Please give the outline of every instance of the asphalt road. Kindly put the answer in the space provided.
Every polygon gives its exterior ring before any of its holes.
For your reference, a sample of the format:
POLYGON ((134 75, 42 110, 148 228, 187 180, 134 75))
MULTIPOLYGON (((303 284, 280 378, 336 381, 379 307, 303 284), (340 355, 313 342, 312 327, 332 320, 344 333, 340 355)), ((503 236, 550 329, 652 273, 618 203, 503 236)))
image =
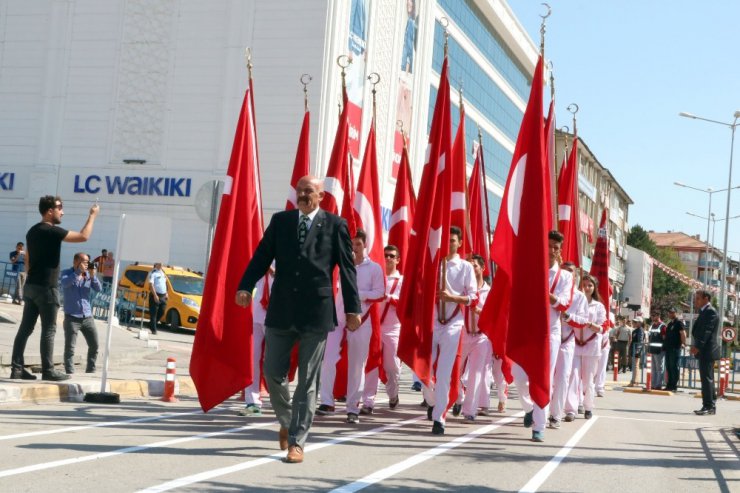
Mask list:
POLYGON ((733 433, 733 426, 740 426, 740 401, 718 403, 719 415, 698 417, 691 412, 701 401, 686 394, 667 396, 628 394, 615 389, 597 400, 598 407, 592 420, 577 419, 558 430, 546 430, 545 444, 530 443, 530 430, 523 429, 519 404, 514 390, 507 414, 465 424, 455 417, 449 420, 445 436, 432 436, 418 393, 404 390, 399 408, 393 412, 380 402, 375 414, 356 425, 344 424, 344 414, 316 419, 303 464, 284 464, 277 443, 277 423, 269 410, 261 419, 236 416, 237 402, 233 400, 204 415, 195 400, 187 399, 171 405, 153 400, 134 400, 111 406, 70 403, 0 407, 0 492, 38 492, 225 491, 449 491, 644 492, 649 491, 740 492, 739 441, 733 433))

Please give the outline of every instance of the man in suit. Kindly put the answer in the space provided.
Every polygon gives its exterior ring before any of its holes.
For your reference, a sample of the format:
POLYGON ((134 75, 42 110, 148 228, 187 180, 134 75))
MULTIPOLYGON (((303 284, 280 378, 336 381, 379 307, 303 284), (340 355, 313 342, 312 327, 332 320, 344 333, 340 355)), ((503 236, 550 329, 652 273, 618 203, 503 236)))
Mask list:
POLYGON ((718 333, 720 321, 718 314, 711 304, 711 293, 706 290, 697 290, 694 299, 694 306, 698 311, 698 317, 695 321, 692 328, 692 341, 691 354, 699 358, 699 367, 702 395, 702 408, 694 412, 698 415, 716 414, 714 383, 714 361, 720 358, 720 347, 718 339, 718 333))
POLYGON ((263 277, 274 260, 275 264, 275 275, 265 321, 265 353, 263 367, 272 405, 280 424, 279 443, 282 450, 288 449, 286 463, 298 463, 303 461, 303 450, 314 415, 321 367, 328 333, 337 325, 332 279, 334 267, 338 265, 347 327, 351 331, 357 330, 361 321, 361 310, 350 238, 346 222, 341 218, 320 209, 319 204, 324 195, 322 182, 314 176, 305 176, 299 180, 296 189, 298 210, 278 212, 274 215, 243 276, 235 300, 238 305, 246 307, 252 302, 252 292, 258 280, 263 277), (288 385, 288 375, 291 351, 295 343, 299 343, 298 380, 291 403, 288 385))

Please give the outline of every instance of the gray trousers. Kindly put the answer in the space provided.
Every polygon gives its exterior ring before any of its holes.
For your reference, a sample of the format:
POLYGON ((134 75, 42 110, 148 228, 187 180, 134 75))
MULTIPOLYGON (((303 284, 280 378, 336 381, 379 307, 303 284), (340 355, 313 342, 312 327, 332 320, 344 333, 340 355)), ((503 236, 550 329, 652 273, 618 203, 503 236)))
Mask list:
POLYGON ((660 353, 655 354, 651 354, 652 363, 651 368, 652 379, 651 383, 651 387, 655 388, 657 387, 661 387, 664 385, 665 365, 665 352, 661 351, 660 353))
POLYGON ((281 426, 289 430, 289 444, 304 447, 314 416, 317 400, 321 369, 327 338, 327 331, 300 331, 293 327, 286 329, 265 327, 265 350, 263 370, 273 408, 281 426), (290 364, 291 351, 296 343, 299 343, 297 382, 291 404, 288 375, 290 364))
POLYGON ((64 360, 65 371, 68 375, 74 373, 74 364, 73 360, 78 332, 82 332, 88 346, 86 369, 87 374, 95 371, 99 345, 97 331, 93 317, 79 318, 65 315, 63 325, 65 337, 64 360))

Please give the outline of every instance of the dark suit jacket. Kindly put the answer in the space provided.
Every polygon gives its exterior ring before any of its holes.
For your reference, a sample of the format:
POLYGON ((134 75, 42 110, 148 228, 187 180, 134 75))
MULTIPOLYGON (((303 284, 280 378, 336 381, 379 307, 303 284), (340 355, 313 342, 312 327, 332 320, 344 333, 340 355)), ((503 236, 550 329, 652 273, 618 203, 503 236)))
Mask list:
POLYGON ((691 333, 692 337, 692 345, 699 350, 699 358, 717 360, 720 358, 721 348, 718 340, 719 328, 719 316, 713 306, 710 305, 698 313, 698 317, 694 322, 691 333))
POLYGON ((300 330, 333 330, 337 323, 333 293, 333 267, 338 266, 344 305, 346 313, 361 313, 361 309, 350 238, 346 220, 320 209, 312 222, 303 246, 299 249, 297 237, 299 210, 277 212, 272 218, 243 276, 238 289, 252 292, 257 281, 264 276, 271 263, 275 260, 275 275, 266 316, 265 327, 288 328, 294 326, 300 330))

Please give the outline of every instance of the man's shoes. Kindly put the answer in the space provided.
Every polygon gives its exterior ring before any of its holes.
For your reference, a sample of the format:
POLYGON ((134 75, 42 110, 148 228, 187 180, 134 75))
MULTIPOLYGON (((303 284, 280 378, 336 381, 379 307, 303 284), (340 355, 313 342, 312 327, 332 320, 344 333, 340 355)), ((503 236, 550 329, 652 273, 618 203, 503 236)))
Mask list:
POLYGON ((346 396, 341 396, 335 399, 337 400, 335 401, 340 402, 346 402, 346 396))
POLYGON ((394 409, 398 406, 399 402, 399 397, 397 396, 395 397, 390 399, 389 404, 389 408, 393 410, 394 409))
POLYGON ((96 369, 95 367, 90 367, 85 370, 85 373, 95 373, 96 369))
POLYGON ((463 420, 464 422, 469 423, 474 423, 476 417, 473 415, 464 415, 463 420))
POLYGON ((559 429, 561 425, 559 420, 555 418, 552 416, 550 416, 548 422, 548 427, 552 429, 559 429))
POLYGON ((585 410, 583 405, 579 405, 577 409, 577 414, 584 414, 585 410))
POLYGON ((238 411, 238 415, 244 416, 261 417, 262 413, 261 408, 255 404, 247 404, 246 407, 238 411))
POLYGON ((24 368, 20 369, 21 370, 13 369, 11 372, 10 378, 13 379, 31 380, 35 380, 38 378, 32 373, 24 368))
POLYGON ((335 413, 335 407, 333 406, 328 405, 324 404, 322 404, 316 409, 316 414, 321 416, 332 415, 335 413))
POLYGON ((457 403, 455 403, 452 408, 452 415, 456 417, 457 417, 460 415, 461 411, 461 405, 457 403))
POLYGON ((533 431, 531 441, 536 442, 544 442, 544 432, 540 431, 533 431))
POLYGON ((153 335, 157 335, 158 331, 156 330, 150 330, 151 334, 153 335))
POLYGON ((70 379, 70 375, 64 373, 56 370, 50 370, 42 373, 42 380, 53 381, 62 381, 70 379))
POLYGON ((433 408, 433 406, 429 406, 428 408, 427 406, 427 420, 432 420, 433 408))
POLYGON ((65 373, 68 375, 71 375, 75 373, 74 368, 68 368, 70 369, 65 369, 65 373))
POLYGON ((532 427, 533 423, 533 411, 531 411, 524 414, 523 424, 525 428, 529 428, 532 427))
POLYGON ((573 422, 575 419, 575 414, 573 413, 567 413, 564 419, 565 422, 573 422))
POLYGON ((358 414, 354 413, 348 413, 347 416, 346 422, 350 424, 358 424, 359 422, 359 418, 358 414))
POLYGON ((486 417, 491 416, 490 411, 488 408, 480 408, 477 413, 478 416, 484 416, 486 417))
POLYGON ((288 453, 285 460, 286 463, 302 463, 304 456, 303 449, 298 445, 291 445, 289 448, 288 453))
POLYGON ((422 390, 422 386, 421 382, 414 382, 411 387, 412 392, 413 391, 417 391, 418 392, 422 390))
POLYGON ((432 434, 437 435, 444 435, 445 431, 444 425, 440 422, 438 421, 434 421, 432 429, 432 434))
POLYGON ((715 415, 716 413, 716 407, 706 408, 708 407, 703 407, 700 409, 693 412, 697 415, 715 415))
POLYGON ((506 411, 506 406, 504 402, 499 402, 498 404, 497 411, 500 413, 505 413, 506 411))
POLYGON ((428 408, 429 406, 425 399, 424 398, 420 404, 421 407, 428 408))
POLYGON ((13 300, 12 303, 17 305, 21 305, 21 301, 19 300, 13 300))
POLYGON ((359 414, 362 415, 372 415, 373 413, 373 408, 368 406, 363 405, 360 410, 359 414))
POLYGON ((592 411, 588 410, 584 413, 585 420, 586 419, 591 419, 593 415, 592 416, 592 411))
POLYGON ((280 427, 279 434, 279 445, 281 450, 287 450, 289 446, 288 439, 289 435, 289 431, 288 428, 282 427, 280 427))

